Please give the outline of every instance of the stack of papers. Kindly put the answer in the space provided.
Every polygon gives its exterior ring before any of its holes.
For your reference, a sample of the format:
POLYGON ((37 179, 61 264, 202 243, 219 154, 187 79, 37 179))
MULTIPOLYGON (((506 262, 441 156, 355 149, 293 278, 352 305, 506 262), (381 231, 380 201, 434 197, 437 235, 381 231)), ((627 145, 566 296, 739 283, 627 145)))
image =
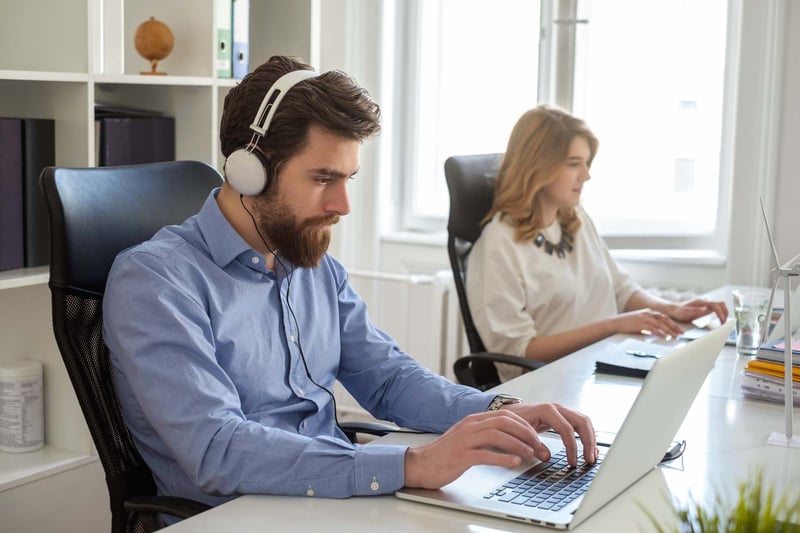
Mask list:
MULTIPOLYGON (((758 359, 763 360, 770 361, 782 364, 785 362, 785 343, 783 339, 781 339, 774 342, 761 345, 758 354, 758 359)), ((800 339, 792 339, 791 345, 792 355, 792 366, 800 366, 800 339)))
POLYGON ((595 372, 635 377, 644 378, 652 367, 655 361, 661 356, 674 350, 677 346, 671 345, 662 345, 629 338, 617 344, 606 348, 597 355, 595 372))
MULTIPOLYGON (((746 397, 783 404, 785 399, 785 384, 784 365, 759 358, 749 361, 743 371, 741 383, 742 394, 746 397)), ((792 392, 794 405, 800 405, 800 367, 792 365, 792 392)))

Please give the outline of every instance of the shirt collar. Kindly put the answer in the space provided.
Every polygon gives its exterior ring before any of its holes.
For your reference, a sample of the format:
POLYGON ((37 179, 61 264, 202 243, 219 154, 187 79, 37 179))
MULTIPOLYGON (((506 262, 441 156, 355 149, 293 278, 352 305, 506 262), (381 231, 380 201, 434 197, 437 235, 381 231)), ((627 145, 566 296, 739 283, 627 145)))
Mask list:
POLYGON ((221 188, 215 188, 211 192, 197 216, 198 226, 214 262, 221 267, 226 266, 244 252, 255 252, 231 225, 222 213, 216 199, 221 188))

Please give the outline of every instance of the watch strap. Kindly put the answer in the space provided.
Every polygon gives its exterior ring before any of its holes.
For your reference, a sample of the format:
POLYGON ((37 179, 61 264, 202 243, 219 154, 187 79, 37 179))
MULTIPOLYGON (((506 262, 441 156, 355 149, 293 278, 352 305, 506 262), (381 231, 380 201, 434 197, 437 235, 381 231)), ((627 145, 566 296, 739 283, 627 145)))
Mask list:
POLYGON ((505 395, 498 395, 493 398, 488 407, 486 411, 495 411, 499 409, 505 405, 522 403, 524 401, 517 397, 505 395))

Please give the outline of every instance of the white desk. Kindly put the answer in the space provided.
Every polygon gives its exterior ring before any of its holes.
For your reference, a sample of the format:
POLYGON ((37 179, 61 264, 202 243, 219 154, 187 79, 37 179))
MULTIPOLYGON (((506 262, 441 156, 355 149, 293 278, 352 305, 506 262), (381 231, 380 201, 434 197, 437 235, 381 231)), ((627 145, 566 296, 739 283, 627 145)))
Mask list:
MULTIPOLYGON (((783 405, 743 399, 739 391, 739 374, 746 360, 737 356, 733 348, 725 346, 676 437, 688 441, 685 455, 671 465, 655 469, 581 525, 578 531, 655 531, 642 509, 642 504, 663 523, 671 523, 673 519, 669 504, 670 497, 685 501, 691 492, 695 500, 709 501, 715 490, 733 496, 739 483, 751 478, 757 468, 763 471, 765 481, 778 493, 800 491, 800 449, 773 447, 766 444, 769 432, 783 429, 783 405)), ((380 531, 485 533, 508 531, 553 531, 524 524, 399 500, 391 496, 357 497, 344 500, 327 500, 314 498, 247 495, 166 529, 171 533, 200 532, 324 531, 333 529, 355 533, 380 531)), ((594 374, 594 354, 604 345, 621 340, 613 337, 500 386, 497 391, 519 396, 530 402, 556 401, 589 414, 598 431, 617 431, 639 389, 641 379, 594 374)), ((795 412, 795 427, 800 427, 800 418, 795 412)), ((666 402, 670 391, 664 391, 666 402)))

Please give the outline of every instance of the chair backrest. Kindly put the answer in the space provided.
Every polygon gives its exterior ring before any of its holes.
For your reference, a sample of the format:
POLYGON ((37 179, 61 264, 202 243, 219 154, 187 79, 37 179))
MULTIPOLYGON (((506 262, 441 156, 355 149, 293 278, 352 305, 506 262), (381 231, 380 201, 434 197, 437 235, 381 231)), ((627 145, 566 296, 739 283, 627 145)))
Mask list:
POLYGON ((106 475, 112 516, 112 533, 142 530, 137 515, 123 510, 123 502, 130 496, 156 495, 156 488, 150 471, 138 453, 122 417, 113 385, 107 348, 102 337, 102 301, 106 280, 113 260, 120 251, 149 239, 160 227, 181 222, 198 211, 213 187, 221 185, 222 177, 214 168, 204 163, 190 160, 129 166, 88 168, 45 168, 39 179, 50 217, 50 283, 54 335, 106 475))
POLYGON ((466 294, 464 282, 468 264, 469 253, 482 231, 482 220, 490 209, 493 202, 497 170, 502 154, 488 154, 453 156, 444 161, 445 176, 449 192, 450 204, 447 228, 448 234, 447 247, 464 326, 471 353, 484 352, 485 347, 475 327, 466 294))
MULTIPOLYGON (((475 326, 466 293, 464 282, 468 264, 468 258, 473 245, 483 231, 481 222, 490 209, 493 202, 496 176, 502 154, 493 153, 474 155, 452 156, 447 159, 444 166, 446 180, 449 192, 450 204, 447 228, 448 232, 447 248, 465 331, 471 354, 485 353, 485 347, 475 326)), ((470 358, 457 361, 453 368, 460 383, 483 389, 496 385, 500 380, 495 364, 490 359, 478 358, 470 358)))

